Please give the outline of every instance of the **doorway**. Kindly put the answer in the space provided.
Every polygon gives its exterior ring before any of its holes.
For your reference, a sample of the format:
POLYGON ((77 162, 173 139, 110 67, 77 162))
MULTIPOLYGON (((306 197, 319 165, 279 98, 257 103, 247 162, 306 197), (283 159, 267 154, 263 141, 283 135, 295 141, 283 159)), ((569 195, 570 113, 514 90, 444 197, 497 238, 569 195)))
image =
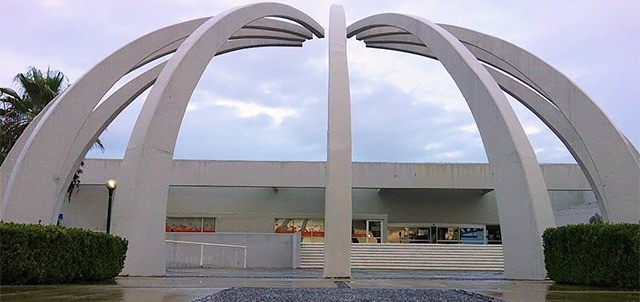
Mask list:
POLYGON ((366 223, 367 232, 366 243, 381 243, 382 241, 383 220, 367 220, 366 223))

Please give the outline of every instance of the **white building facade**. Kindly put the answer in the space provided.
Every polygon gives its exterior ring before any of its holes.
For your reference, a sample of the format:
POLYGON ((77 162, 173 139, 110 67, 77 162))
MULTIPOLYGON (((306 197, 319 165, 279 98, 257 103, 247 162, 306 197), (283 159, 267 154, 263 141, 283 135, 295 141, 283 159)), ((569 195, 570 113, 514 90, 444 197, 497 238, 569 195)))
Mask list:
MULTIPOLYGON (((495 195, 491 184, 489 166, 485 164, 418 164, 396 163, 353 163, 353 200, 352 243, 424 243, 501 244, 501 234, 495 195)), ((173 163, 166 216, 166 233, 286 233, 299 232, 303 242, 324 242, 325 162, 194 161, 177 159, 173 163)), ((117 177, 122 160, 86 160, 81 186, 63 206, 61 225, 97 230, 106 230, 106 223, 108 191, 105 186, 106 180, 117 177)), ((588 223, 590 217, 599 212, 594 194, 578 166, 569 164, 541 165, 557 225, 588 223)), ((120 201, 116 189, 114 204, 120 201)))

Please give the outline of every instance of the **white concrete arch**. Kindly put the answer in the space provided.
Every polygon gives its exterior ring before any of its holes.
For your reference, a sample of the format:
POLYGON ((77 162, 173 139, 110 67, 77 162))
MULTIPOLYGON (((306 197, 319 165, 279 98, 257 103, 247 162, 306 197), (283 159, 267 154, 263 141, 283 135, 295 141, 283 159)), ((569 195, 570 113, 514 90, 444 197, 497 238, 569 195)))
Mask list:
MULTIPOLYGON (((76 136, 69 150, 59 175, 67 174, 65 181, 58 182, 56 216, 62 206, 61 202, 66 194, 67 185, 72 179, 74 172, 90 148, 92 144, 121 111, 154 83, 166 62, 152 68, 129 82, 115 92, 95 109, 89 117, 86 124, 76 136)), ((230 40, 225 43, 216 56, 238 50, 259 47, 288 46, 302 47, 302 40, 296 36, 281 34, 272 35, 274 31, 253 33, 239 31, 234 35, 235 39, 230 40), (246 37, 247 33, 252 37, 246 37)), ((174 52, 177 48, 179 43, 175 43, 165 51, 174 52)), ((280 24, 290 26, 289 23, 273 20, 272 25, 280 24)))
MULTIPOLYGON (((29 127, 12 150, 3 164, 0 176, 3 186, 0 186, 0 198, 8 191, 12 191, 15 182, 8 184, 12 174, 18 174, 24 167, 14 165, 21 152, 27 152, 25 145, 42 116, 47 116, 49 108, 55 108, 57 102, 69 102, 79 106, 58 108, 54 115, 62 120, 48 122, 58 125, 58 132, 64 131, 66 136, 75 140, 68 145, 59 144, 57 139, 43 143, 52 158, 56 158, 56 162, 64 163, 55 173, 52 166, 38 171, 38 175, 31 171, 29 186, 21 186, 16 196, 24 196, 25 190, 40 197, 28 200, 47 200, 56 201, 52 208, 41 204, 36 208, 42 208, 42 214, 27 210, 36 206, 28 202, 14 203, 8 215, 4 217, 4 209, 13 202, 9 197, 3 198, 0 207, 0 219, 38 222, 53 223, 57 217, 65 191, 79 163, 86 153, 84 146, 90 146, 100 133, 87 133, 87 129, 104 129, 107 125, 94 125, 97 121, 106 122, 106 120, 91 118, 93 112, 85 110, 97 103, 107 90, 106 85, 90 91, 95 93, 78 99, 76 98, 84 92, 68 94, 70 90, 83 90, 92 77, 100 76, 107 81, 114 81, 110 85, 126 74, 176 50, 194 29, 209 18, 202 18, 167 27, 137 39, 105 59, 85 75, 64 94, 50 103, 29 127), (115 66, 118 57, 127 55, 133 50, 139 48, 138 43, 153 44, 157 49, 140 54, 138 62, 123 73, 124 69, 118 70, 119 74, 113 73, 108 75, 104 74, 103 66, 115 66), (79 127, 75 124, 59 124, 74 119, 86 121, 79 127), (53 209, 49 220, 44 215, 49 209, 53 209), (41 190, 35 192, 32 187, 38 183, 41 190), (22 213, 22 218, 16 218, 14 213, 22 213), (157 36, 165 36, 158 40, 157 36), (63 160, 60 156, 67 156, 63 160), (53 185, 50 179, 54 179, 53 185)), ((241 30, 235 33, 219 50, 215 55, 219 55, 232 51, 255 47, 280 46, 302 46, 302 42, 307 38, 311 38, 313 33, 304 27, 289 22, 273 19, 258 19, 248 24, 241 30)), ((127 89, 140 89, 134 85, 127 89)), ((120 95, 124 98, 118 101, 125 101, 128 97, 120 95)), ((40 134, 38 139, 44 139, 40 134)))
POLYGON ((599 192, 601 191, 601 181, 596 181, 590 171, 596 170, 596 164, 594 160, 590 155, 587 147, 580 135, 558 108, 525 85, 499 71, 490 67, 486 68, 503 90, 526 107, 540 119, 560 140, 571 154, 581 168, 595 195, 601 212, 604 216, 608 211, 605 205, 599 192))
MULTIPOLYGON (((57 189, 56 208, 55 214, 59 213, 65 196, 67 193, 67 188, 73 177, 76 169, 93 144, 112 121, 132 102, 147 89, 152 86, 160 72, 166 63, 164 62, 152 68, 128 82, 107 98, 90 114, 84 127, 77 133, 73 142, 69 148, 65 159, 59 174, 65 176, 64 181, 58 183, 57 189)), ((105 181, 115 176, 105 175, 105 181)))
POLYGON ((31 135, 36 126, 40 121, 45 112, 49 110, 53 106, 55 99, 45 106, 42 110, 25 129, 21 135, 10 150, 5 159, 0 167, 0 220, 4 219, 4 214, 6 207, 2 197, 7 186, 13 167, 15 167, 16 162, 21 150, 23 150, 24 146, 31 135))
MULTIPOLYGON (((579 164, 591 186, 598 202, 601 213, 606 216, 607 211, 599 193, 602 186, 597 184, 602 182, 596 182, 590 171, 596 171, 595 163, 588 151, 584 142, 566 117, 551 103, 546 99, 532 90, 527 85, 520 82, 489 66, 486 67, 489 72, 501 88, 521 103, 530 110, 537 116, 554 132, 567 148, 574 158, 579 164)), ((367 43, 367 47, 399 51, 423 56, 438 60, 431 50, 424 45, 417 46, 413 43, 405 43, 406 40, 416 40, 408 37, 406 32, 399 35, 390 31, 386 31, 390 35, 385 35, 384 40, 379 39, 382 35, 376 35, 377 41, 372 42, 362 35, 362 39, 367 43)), ((397 28, 394 32, 398 32, 397 28)))
MULTIPOLYGON (((640 220, 640 180, 638 164, 638 152, 590 98, 565 76, 540 59, 514 45, 500 39, 463 28, 447 25, 441 25, 451 30, 479 60, 510 75, 529 86, 544 97, 519 98, 514 93, 510 93, 543 120, 565 145, 580 166, 591 185, 598 201, 601 212, 606 220, 614 222, 636 222, 640 220), (613 137, 607 144, 602 144, 603 137, 609 140, 609 135, 613 137), (589 121, 576 121, 589 116, 589 121), (553 93, 557 100, 551 99, 549 93, 553 93), (600 130, 610 134, 603 136, 600 130), (553 111, 548 105, 558 109, 553 111)), ((368 47, 397 50, 435 58, 432 52, 424 45, 418 45, 417 39, 406 32, 392 27, 373 29, 359 34, 356 38, 364 40, 368 47)), ((503 86, 504 91, 524 91, 511 84, 508 88, 503 86)), ((501 76, 496 70, 489 69, 492 75, 501 76)))
POLYGON ((588 154, 592 157, 596 166, 593 177, 597 184, 610 222, 623 222, 638 223, 640 219, 640 160, 637 156, 638 152, 593 100, 567 77, 542 60, 523 49, 506 41, 484 34, 457 26, 443 25, 444 28, 465 44, 478 58, 510 74, 523 73, 528 81, 522 80, 554 104, 569 121, 586 145, 588 154), (508 67, 516 70, 510 72, 508 67))
POLYGON ((308 16, 289 6, 273 3, 262 3, 244 6, 224 12, 206 21, 187 38, 169 60, 157 79, 146 100, 135 126, 123 161, 121 174, 118 178, 121 185, 118 190, 118 200, 114 205, 113 232, 129 239, 129 249, 123 273, 134 275, 165 275, 164 242, 165 236, 164 231, 170 170, 176 139, 189 99, 208 63, 233 34, 248 23, 264 17, 279 17, 296 22, 320 37, 324 36, 322 27, 308 16))
MULTIPOLYGON (((60 211, 68 185, 72 179, 76 169, 94 142, 109 124, 134 100, 154 83, 166 62, 157 65, 129 82, 115 92, 97 107, 90 115, 84 127, 76 135, 73 143, 70 147, 59 175, 66 175, 65 180, 58 183, 57 194, 57 203, 55 215, 60 211)), ((311 33, 300 26, 277 20, 260 19, 249 24, 234 34, 230 40, 225 43, 215 56, 237 50, 258 47, 287 46, 302 46, 302 42, 307 40, 301 37, 311 37, 311 33), (251 28, 244 32, 245 28, 251 28)), ((162 50, 166 53, 173 53, 184 40, 184 38, 162 50)))
POLYGON ((204 21, 200 19, 174 25, 152 32, 126 45, 104 59, 74 83, 64 93, 54 100, 48 110, 43 111, 21 149, 10 150, 18 155, 10 155, 16 161, 5 161, 0 168, 0 199, 0 219, 24 223, 54 223, 57 218, 55 214, 55 191, 60 178, 59 172, 67 152, 66 148, 72 144, 74 133, 78 133, 95 107, 111 86, 141 62, 147 61, 166 46, 183 37, 187 36, 204 21))
POLYGON ((546 228, 554 226, 552 211, 542 174, 530 144, 513 110, 497 84, 486 70, 466 48, 463 44, 444 29, 422 18, 396 14, 380 14, 363 19, 349 26, 347 32, 349 37, 372 28, 389 26, 396 27, 412 34, 423 44, 429 46, 452 77, 460 89, 470 108, 480 132, 492 172, 498 203, 498 210, 502 228, 506 277, 518 279, 544 279, 546 273, 544 267, 541 235, 546 228))
MULTIPOLYGON (((57 204, 55 214, 59 213, 69 184, 74 175, 76 169, 94 142, 104 130, 120 113, 125 108, 143 92, 153 84, 166 62, 158 65, 132 80, 114 93, 96 108, 89 117, 86 124, 75 137, 74 141, 69 150, 63 166, 60 171, 60 175, 66 175, 65 181, 58 182, 57 195, 57 204)), ((280 46, 301 46, 301 42, 284 42, 276 39, 254 38, 249 39, 243 38, 242 40, 228 41, 215 56, 237 50, 255 47, 280 46)))

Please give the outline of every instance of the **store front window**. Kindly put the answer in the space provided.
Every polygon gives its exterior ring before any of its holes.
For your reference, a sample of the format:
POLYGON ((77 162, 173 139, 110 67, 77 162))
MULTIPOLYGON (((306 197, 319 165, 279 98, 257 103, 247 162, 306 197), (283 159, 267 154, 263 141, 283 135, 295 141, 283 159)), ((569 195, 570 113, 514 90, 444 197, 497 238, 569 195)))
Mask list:
POLYGON ((167 217, 166 219, 165 232, 204 233, 211 233, 215 232, 215 218, 179 217, 167 217))
POLYGON ((383 221, 381 220, 352 220, 352 243, 381 243, 382 239, 383 221))
MULTIPOLYGON (((424 224, 404 226, 396 223, 386 227, 383 220, 377 219, 352 219, 351 243, 380 243, 384 242, 393 243, 426 244, 501 244, 500 225, 465 224, 424 224), (385 229, 387 233, 383 236, 385 229)), ((325 233, 324 228, 324 219, 308 218, 279 218, 274 220, 274 233, 293 233, 300 232, 303 242, 309 243, 313 242, 320 243, 324 242, 325 233)), ((181 225, 186 225, 182 229, 188 229, 196 227, 197 221, 180 218, 181 225)), ((201 223, 206 224, 206 220, 201 223)))
POLYGON ((388 243, 432 243, 432 232, 430 227, 388 227, 388 243))
POLYGON ((403 226, 400 224, 394 224, 388 227, 388 235, 387 239, 389 243, 417 243, 462 244, 501 244, 500 228, 499 225, 477 225, 433 224, 430 226, 403 226))
MULTIPOLYGON (((275 233, 292 233, 301 232, 302 242, 324 242, 324 238, 325 234, 324 229, 324 219, 290 218, 279 218, 275 220, 274 229, 275 233)), ((352 243, 382 243, 383 222, 382 220, 352 220, 352 243)))
POLYGON ((297 219, 281 218, 275 220, 275 233, 291 233, 300 232, 303 242, 324 242, 324 219, 297 219))

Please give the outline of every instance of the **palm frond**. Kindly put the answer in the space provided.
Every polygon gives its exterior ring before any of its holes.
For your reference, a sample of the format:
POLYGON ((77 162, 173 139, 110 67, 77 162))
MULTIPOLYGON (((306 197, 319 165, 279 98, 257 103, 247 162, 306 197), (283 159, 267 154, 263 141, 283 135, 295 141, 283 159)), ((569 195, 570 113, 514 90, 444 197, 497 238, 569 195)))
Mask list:
POLYGON ((98 137, 94 143, 91 148, 93 149, 94 148, 98 148, 102 151, 106 150, 105 149, 105 148, 100 139, 98 137))
MULTIPOLYGON (((0 139, 0 160, 4 161, 9 151, 17 141, 26 128, 40 112, 69 86, 66 76, 61 72, 48 68, 45 73, 38 69, 33 67, 29 67, 26 73, 19 73, 14 79, 19 91, 4 87, 0 88, 0 128, 2 136, 0 139)), ((79 175, 83 172, 80 166, 76 172, 68 190, 70 200, 71 194, 80 184, 79 175)), ((97 147, 104 151, 104 146, 98 138, 92 147, 97 147)))

